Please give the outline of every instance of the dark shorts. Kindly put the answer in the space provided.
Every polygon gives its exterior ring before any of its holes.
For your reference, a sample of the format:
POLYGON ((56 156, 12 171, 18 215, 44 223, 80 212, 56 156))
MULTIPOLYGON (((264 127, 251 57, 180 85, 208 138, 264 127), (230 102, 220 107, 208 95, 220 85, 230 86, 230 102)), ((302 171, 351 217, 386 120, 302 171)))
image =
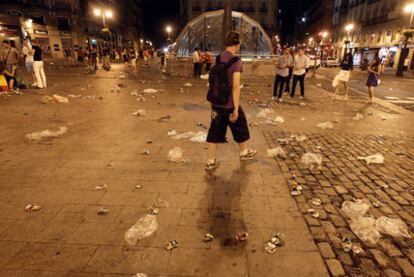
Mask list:
POLYGON ((234 141, 238 143, 242 143, 248 140, 250 137, 249 131, 246 118, 244 113, 241 107, 239 107, 238 118, 235 123, 231 123, 229 119, 232 111, 213 107, 211 113, 211 122, 207 138, 207 142, 212 143, 226 143, 226 137, 227 127, 230 127, 233 137, 234 141))

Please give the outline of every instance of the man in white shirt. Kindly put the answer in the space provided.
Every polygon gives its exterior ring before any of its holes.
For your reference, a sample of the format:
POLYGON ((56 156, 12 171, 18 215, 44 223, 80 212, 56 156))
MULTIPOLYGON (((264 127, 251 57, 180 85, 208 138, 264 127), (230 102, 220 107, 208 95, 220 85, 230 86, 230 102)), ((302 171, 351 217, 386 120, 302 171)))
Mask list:
POLYGON ((296 86, 298 81, 300 82, 301 95, 300 98, 303 99, 305 90, 304 83, 305 76, 306 72, 307 62, 307 58, 305 54, 304 56, 304 50, 300 48, 297 54, 294 59, 293 78, 293 82, 291 96, 293 99, 295 95, 296 86))
POLYGON ((293 64, 293 59, 290 54, 290 50, 288 48, 284 50, 284 54, 278 57, 276 61, 276 75, 274 85, 274 90, 272 100, 276 100, 276 98, 279 102, 283 102, 282 98, 283 90, 287 81, 289 74, 289 66, 293 64), (279 88, 279 93, 278 91, 279 88))
POLYGON ((22 50, 24 55, 25 61, 25 65, 28 73, 31 75, 33 83, 32 84, 33 87, 36 87, 37 85, 36 79, 33 68, 33 55, 31 55, 32 49, 32 47, 28 39, 24 39, 23 42, 23 48, 22 50))
POLYGON ((192 55, 192 56, 194 67, 194 76, 196 77, 200 77, 201 73, 200 66, 200 58, 198 50, 200 49, 196 48, 195 49, 192 55))

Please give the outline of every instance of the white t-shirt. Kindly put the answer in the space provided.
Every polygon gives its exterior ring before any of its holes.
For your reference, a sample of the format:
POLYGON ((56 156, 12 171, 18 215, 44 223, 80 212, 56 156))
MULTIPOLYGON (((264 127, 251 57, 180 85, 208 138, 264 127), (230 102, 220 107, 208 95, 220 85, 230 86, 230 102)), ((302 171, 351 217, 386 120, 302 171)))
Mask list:
POLYGON ((34 59, 33 60, 33 55, 30 55, 29 53, 31 50, 31 46, 24 46, 22 50, 23 50, 23 54, 26 56, 25 61, 27 63, 33 63, 34 59))
POLYGON ((307 61, 307 56, 305 55, 302 56, 296 55, 294 59, 294 65, 293 74, 298 76, 306 73, 307 61), (296 67, 300 67, 302 69, 296 69, 296 67))
POLYGON ((197 51, 194 51, 192 55, 193 63, 199 63, 199 56, 197 51))

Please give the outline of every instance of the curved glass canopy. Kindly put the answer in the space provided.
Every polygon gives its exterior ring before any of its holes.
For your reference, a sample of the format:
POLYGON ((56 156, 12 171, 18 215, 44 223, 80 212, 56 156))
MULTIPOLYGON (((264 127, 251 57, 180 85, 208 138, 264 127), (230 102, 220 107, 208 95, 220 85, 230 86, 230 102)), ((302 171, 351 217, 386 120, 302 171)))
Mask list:
MULTIPOLYGON (((208 50, 216 55, 223 50, 223 39, 222 28, 223 24, 224 10, 216 10, 218 11, 206 12, 190 21, 181 32, 176 41, 175 51, 177 55, 182 57, 189 56, 197 46, 200 50, 208 50)), ((270 39, 260 24, 253 19, 242 13, 233 11, 232 18, 233 29, 241 33, 242 44, 240 54, 245 57, 269 56, 272 52, 272 44, 270 39)))

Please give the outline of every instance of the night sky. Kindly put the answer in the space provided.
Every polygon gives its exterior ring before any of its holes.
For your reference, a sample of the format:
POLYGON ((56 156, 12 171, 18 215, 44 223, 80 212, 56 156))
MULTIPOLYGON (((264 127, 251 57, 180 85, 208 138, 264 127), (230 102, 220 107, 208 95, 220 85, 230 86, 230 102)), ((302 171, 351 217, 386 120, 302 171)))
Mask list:
MULTIPOLYGON (((180 7, 179 6, 179 0, 142 0, 143 2, 145 31, 149 39, 153 41, 157 47, 163 46, 166 42, 167 34, 165 30, 167 25, 175 26, 175 34, 173 31, 173 39, 178 35, 177 28, 180 7)), ((281 30, 281 35, 284 42, 287 39, 293 39, 295 19, 300 18, 305 10, 313 3, 316 1, 312 0, 279 0, 279 9, 282 11, 281 16, 282 21, 281 30)))
POLYGON ((179 0, 143 0, 144 17, 144 21, 145 31, 149 39, 155 43, 156 47, 162 47, 166 42, 167 37, 167 33, 165 30, 167 25, 171 25, 173 28, 172 36, 174 40, 177 35, 177 24, 179 13, 180 8, 179 4, 179 0))

